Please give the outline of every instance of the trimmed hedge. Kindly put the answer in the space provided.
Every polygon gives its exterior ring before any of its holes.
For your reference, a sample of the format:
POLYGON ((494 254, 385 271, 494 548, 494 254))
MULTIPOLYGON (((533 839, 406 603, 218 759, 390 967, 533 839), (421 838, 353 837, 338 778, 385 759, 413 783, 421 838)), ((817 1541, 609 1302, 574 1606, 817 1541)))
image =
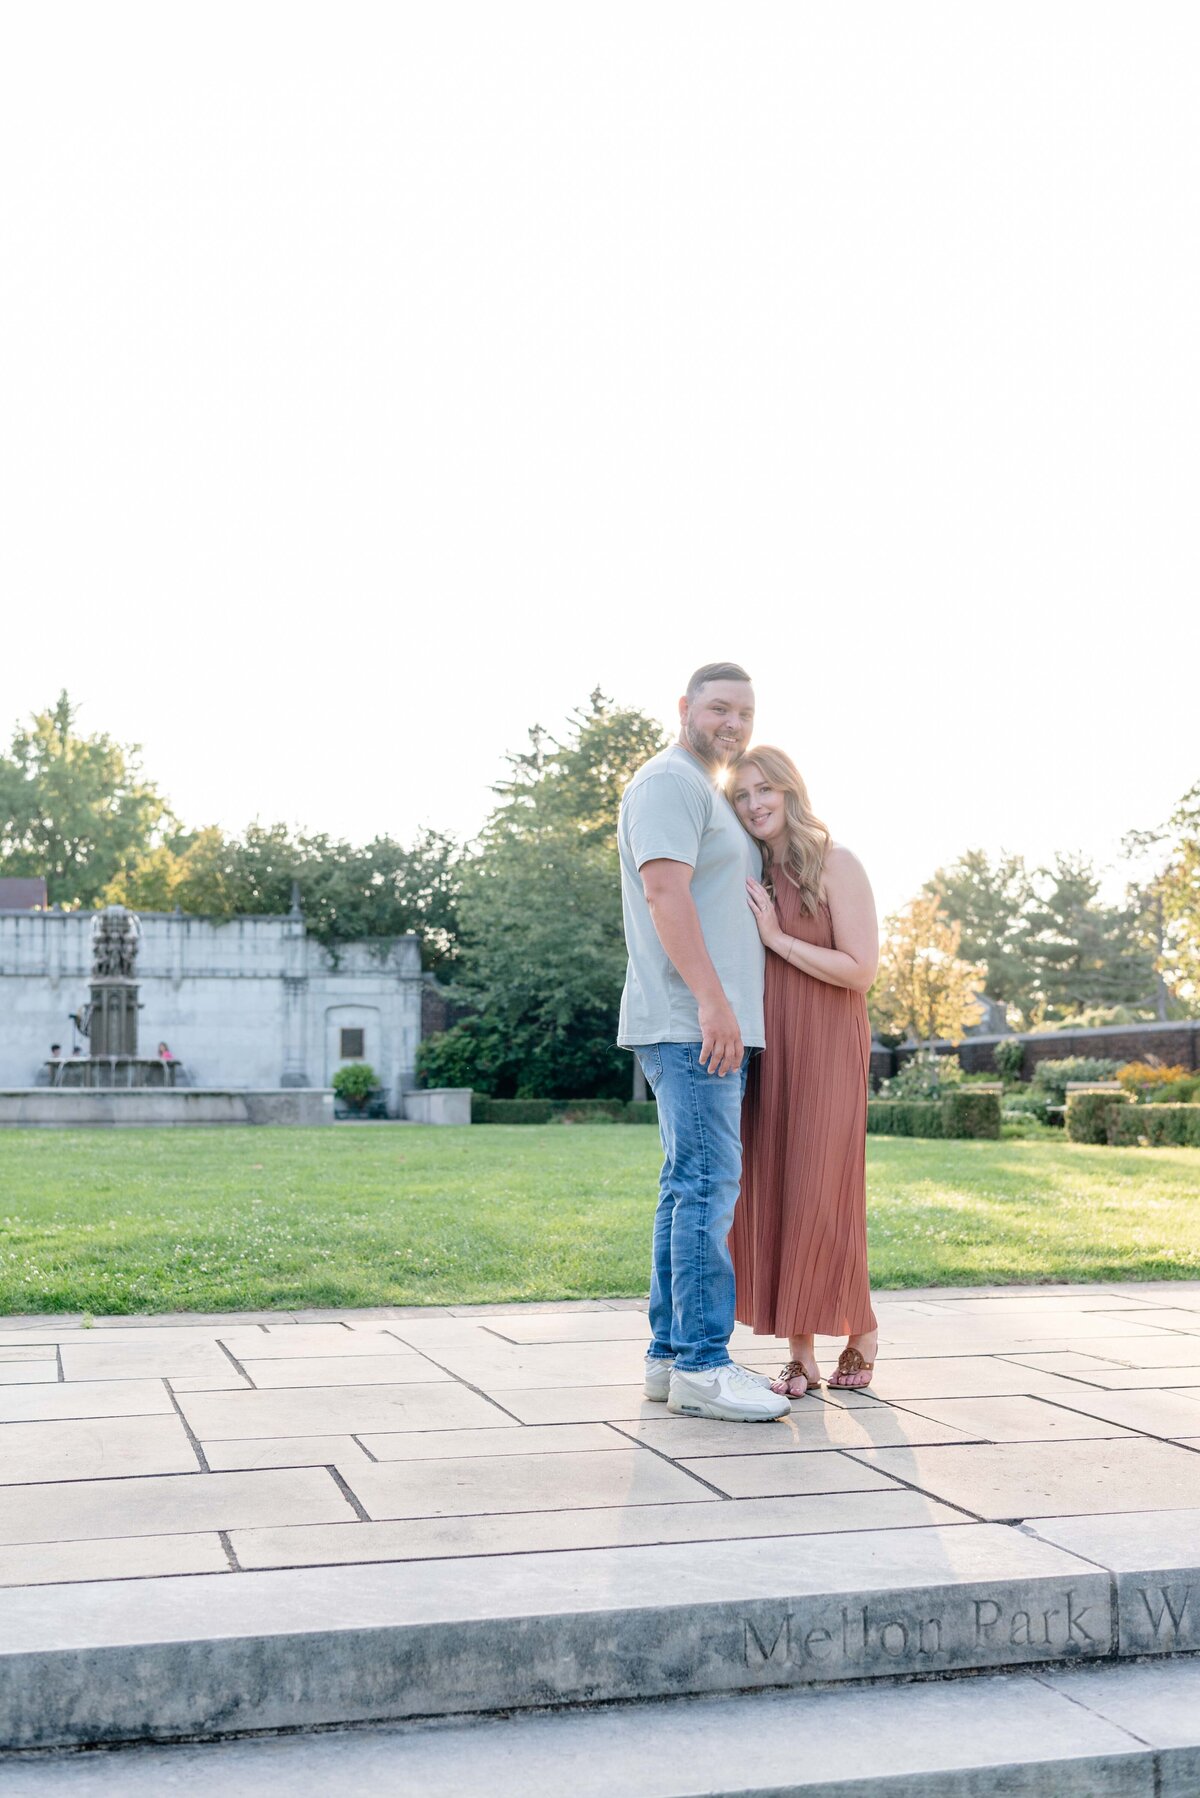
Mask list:
POLYGON ((1129 1105, 1113 1109, 1108 1120, 1108 1142, 1114 1146, 1136 1146, 1144 1141, 1150 1146, 1185 1146, 1200 1147, 1200 1104, 1157 1104, 1141 1106, 1129 1105))
POLYGON ((999 1139, 1001 1132, 1001 1096, 997 1093, 962 1087, 945 1094, 940 1101, 942 1113, 942 1134, 949 1138, 976 1138, 999 1139))
POLYGON ((956 1087, 938 1100, 912 1100, 872 1099, 867 1102, 867 1132, 919 1138, 999 1138, 1001 1133, 1001 1107, 999 1094, 956 1087))
POLYGON ((555 1120, 569 1123, 625 1121, 626 1102, 619 1099, 579 1099, 575 1100, 550 1100, 552 1113, 555 1120))
POLYGON ((553 1117, 551 1101, 538 1099, 518 1100, 504 1100, 472 1095, 471 1123, 488 1124, 546 1124, 551 1122, 553 1117))
POLYGON ((881 1133, 899 1136, 930 1138, 944 1135, 942 1102, 933 1100, 895 1100, 870 1099, 867 1106, 867 1129, 869 1133, 881 1133))
POLYGON ((541 1125, 552 1123, 574 1124, 583 1123, 657 1123, 657 1106, 653 1101, 633 1103, 617 1099, 550 1100, 546 1099, 498 1099, 475 1093, 472 1097, 471 1122, 477 1124, 541 1125))
POLYGON ((1087 1144, 1108 1144, 1108 1120, 1110 1112, 1127 1107, 1131 1103, 1124 1092, 1093 1092, 1069 1093, 1066 1104, 1066 1134, 1069 1141, 1087 1144))

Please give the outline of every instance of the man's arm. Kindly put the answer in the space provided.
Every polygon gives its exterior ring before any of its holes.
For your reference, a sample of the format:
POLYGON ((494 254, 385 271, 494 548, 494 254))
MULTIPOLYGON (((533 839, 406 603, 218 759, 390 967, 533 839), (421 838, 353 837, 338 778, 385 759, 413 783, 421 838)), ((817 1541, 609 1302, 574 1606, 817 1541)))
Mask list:
POLYGON ((702 1040, 699 1063, 720 1077, 741 1068, 744 1050, 740 1029, 707 950, 691 889, 693 869, 685 863, 663 859, 647 860, 639 870, 652 921, 664 951, 697 1000, 702 1040))

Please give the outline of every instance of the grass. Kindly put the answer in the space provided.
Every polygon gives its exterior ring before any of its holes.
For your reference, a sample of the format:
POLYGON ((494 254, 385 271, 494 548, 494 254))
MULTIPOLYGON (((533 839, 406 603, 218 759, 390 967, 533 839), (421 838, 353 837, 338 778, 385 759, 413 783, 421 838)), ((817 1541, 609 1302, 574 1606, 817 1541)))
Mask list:
MULTIPOLYGON (((658 1165, 657 1134, 647 1127, 543 1127, 264 1129, 0 1133, 0 1314, 59 1311, 95 1313, 457 1303, 642 1294, 646 1291, 649 1229, 658 1165)), ((868 1138, 868 1203, 873 1283, 880 1287, 1200 1276, 1200 1155, 1189 1149, 1120 1150, 1069 1145, 1059 1136, 1029 1140, 942 1142, 868 1138)))

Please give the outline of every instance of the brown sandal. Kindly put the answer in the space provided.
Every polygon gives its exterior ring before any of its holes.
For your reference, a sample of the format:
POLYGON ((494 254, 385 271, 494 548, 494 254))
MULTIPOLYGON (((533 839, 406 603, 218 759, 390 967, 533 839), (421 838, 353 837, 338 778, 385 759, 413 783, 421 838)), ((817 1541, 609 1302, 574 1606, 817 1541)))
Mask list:
POLYGON ((827 1383, 836 1389, 857 1390, 866 1390, 871 1384, 869 1379, 852 1385, 838 1377, 864 1372, 871 1373, 875 1365, 874 1361, 868 1362, 857 1348, 847 1346, 839 1356, 835 1373, 827 1383))
POLYGON ((776 1390, 781 1387, 786 1388, 781 1395, 791 1398, 798 1398, 804 1396, 813 1388, 801 1363, 794 1360, 788 1362, 771 1384, 771 1389, 776 1390), (805 1383, 803 1393, 790 1391, 791 1383, 802 1379, 805 1383))

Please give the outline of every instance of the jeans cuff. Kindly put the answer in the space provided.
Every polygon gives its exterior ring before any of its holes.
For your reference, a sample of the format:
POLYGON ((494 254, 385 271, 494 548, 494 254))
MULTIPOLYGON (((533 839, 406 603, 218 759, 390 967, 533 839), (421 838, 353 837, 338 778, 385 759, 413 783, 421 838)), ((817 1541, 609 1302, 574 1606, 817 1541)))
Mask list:
POLYGON ((676 1357, 676 1367, 681 1372, 702 1372, 733 1364, 731 1358, 727 1353, 718 1359, 711 1358, 702 1361, 698 1360, 685 1363, 684 1358, 676 1357))
POLYGON ((647 1359, 675 1360, 674 1352, 668 1348, 664 1348, 653 1342, 646 1355, 647 1359))

